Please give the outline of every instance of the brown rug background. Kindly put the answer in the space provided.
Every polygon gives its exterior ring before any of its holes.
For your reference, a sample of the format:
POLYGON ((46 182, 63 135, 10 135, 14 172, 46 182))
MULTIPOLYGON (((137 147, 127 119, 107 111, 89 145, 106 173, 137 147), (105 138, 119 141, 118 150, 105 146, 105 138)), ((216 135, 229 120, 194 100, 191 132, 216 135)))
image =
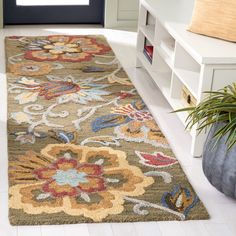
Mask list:
POLYGON ((12 225, 19 225, 66 224, 88 222, 115 222, 208 219, 208 213, 192 188, 176 159, 165 138, 140 97, 103 36, 49 36, 45 37, 6 37, 6 48, 8 91, 8 141, 9 163, 9 218, 12 225), (77 162, 76 165, 68 167, 70 162, 77 162), (63 158, 61 167, 57 162, 63 158), (86 162, 89 166, 84 167, 85 161, 87 157, 86 162), (47 123, 40 122, 45 118, 47 123))

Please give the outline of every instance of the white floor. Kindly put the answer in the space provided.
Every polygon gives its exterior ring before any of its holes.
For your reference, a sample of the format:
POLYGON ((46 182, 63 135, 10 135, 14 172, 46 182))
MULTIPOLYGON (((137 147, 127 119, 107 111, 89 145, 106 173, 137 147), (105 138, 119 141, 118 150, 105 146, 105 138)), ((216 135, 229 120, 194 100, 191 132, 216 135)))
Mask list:
POLYGON ((0 193, 0 236, 95 236, 121 236, 125 235, 134 236, 169 236, 173 235, 178 236, 236 236, 236 201, 228 198, 218 192, 208 183, 203 174, 201 166, 201 159, 195 159, 190 156, 190 136, 184 132, 184 128, 178 119, 175 114, 169 114, 170 108, 158 89, 153 83, 147 73, 141 69, 135 69, 135 53, 136 33, 127 31, 103 29, 95 27, 90 28, 74 26, 14 26, 0 31, 0 99, 0 193), (104 34, 107 38, 119 59, 133 81, 136 87, 158 122, 173 148, 174 151, 190 181, 207 208, 211 216, 211 220, 203 221, 179 222, 161 222, 139 223, 107 224, 85 224, 75 225, 53 226, 17 227, 10 226, 8 220, 8 204, 7 157, 6 119, 7 105, 7 101, 4 53, 4 37, 10 35, 47 35, 50 34, 104 34))

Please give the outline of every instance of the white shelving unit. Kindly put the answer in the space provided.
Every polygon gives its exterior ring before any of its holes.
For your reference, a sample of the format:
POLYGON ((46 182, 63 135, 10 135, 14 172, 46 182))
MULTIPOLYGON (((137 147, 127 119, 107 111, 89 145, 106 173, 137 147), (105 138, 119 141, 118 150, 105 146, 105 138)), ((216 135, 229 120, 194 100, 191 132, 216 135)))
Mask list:
MULTIPOLYGON (((178 109, 186 106, 181 95, 184 87, 189 91, 188 98, 193 100, 197 103, 203 100, 204 96, 203 91, 216 90, 221 88, 236 81, 236 44, 195 34, 191 33, 187 31, 187 24, 190 20, 193 8, 194 0, 141 0, 140 4, 138 33, 137 50, 137 66, 146 69, 173 109, 178 109), (143 52, 144 47, 146 40, 153 46, 153 54, 152 63, 147 59, 143 52)), ((207 134, 203 134, 197 135, 196 128, 191 131, 192 141, 192 156, 201 156, 205 139, 207 134)), ((182 122, 185 123, 188 112, 184 113, 177 113, 182 122)))

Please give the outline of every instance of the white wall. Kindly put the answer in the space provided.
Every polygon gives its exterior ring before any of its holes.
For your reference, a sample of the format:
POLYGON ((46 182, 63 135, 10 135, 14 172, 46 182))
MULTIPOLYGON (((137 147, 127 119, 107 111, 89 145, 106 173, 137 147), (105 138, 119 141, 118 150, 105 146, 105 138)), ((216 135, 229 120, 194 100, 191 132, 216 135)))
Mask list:
POLYGON ((139 0, 118 0, 118 20, 137 20, 138 18, 139 4, 139 0))
POLYGON ((137 25, 138 16, 139 8, 139 0, 106 0, 105 5, 105 27, 109 28, 118 27, 132 27, 137 25))

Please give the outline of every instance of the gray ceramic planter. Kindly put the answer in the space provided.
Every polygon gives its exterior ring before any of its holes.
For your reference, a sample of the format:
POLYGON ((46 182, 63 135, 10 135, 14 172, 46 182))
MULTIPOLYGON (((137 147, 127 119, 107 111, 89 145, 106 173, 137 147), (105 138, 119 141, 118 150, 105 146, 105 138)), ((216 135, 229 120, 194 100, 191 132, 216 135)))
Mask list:
POLYGON ((211 184, 217 189, 226 195, 236 199, 236 144, 232 149, 228 151, 225 143, 227 136, 223 137, 217 145, 213 149, 214 143, 213 134, 222 126, 222 122, 214 125, 211 129, 204 147, 203 156, 203 170, 205 175, 211 184))

